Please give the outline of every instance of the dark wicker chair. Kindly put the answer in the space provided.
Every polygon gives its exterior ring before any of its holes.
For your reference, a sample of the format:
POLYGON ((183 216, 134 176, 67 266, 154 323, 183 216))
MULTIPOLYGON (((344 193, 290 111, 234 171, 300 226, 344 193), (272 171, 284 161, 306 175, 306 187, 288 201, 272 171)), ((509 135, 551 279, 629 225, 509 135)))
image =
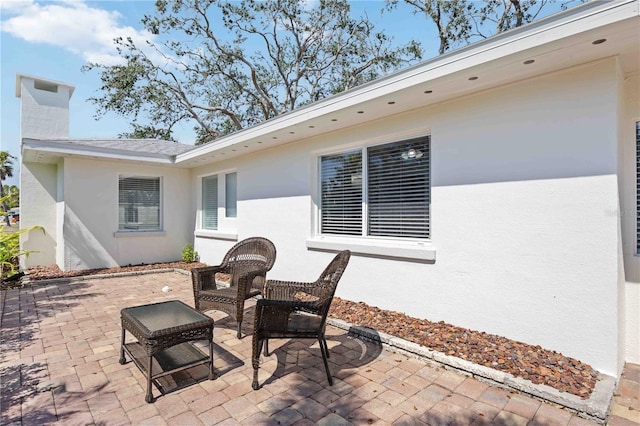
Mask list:
POLYGON ((276 248, 270 240, 262 237, 252 237, 239 242, 228 251, 220 265, 191 269, 195 306, 197 311, 218 310, 223 311, 237 321, 237 337, 241 339, 241 326, 243 319, 245 299, 261 294, 266 280, 266 273, 273 267, 276 256, 276 248), (229 287, 216 284, 216 278, 222 280, 228 277, 229 287))
POLYGON ((265 287, 264 298, 257 301, 256 307, 252 347, 252 364, 254 371, 252 388, 258 390, 258 374, 260 353, 264 342, 264 355, 268 356, 268 339, 275 338, 313 338, 318 340, 329 384, 333 384, 328 364, 329 353, 325 335, 325 328, 327 315, 338 283, 350 259, 350 251, 346 250, 338 253, 315 282, 308 283, 268 280, 265 287))

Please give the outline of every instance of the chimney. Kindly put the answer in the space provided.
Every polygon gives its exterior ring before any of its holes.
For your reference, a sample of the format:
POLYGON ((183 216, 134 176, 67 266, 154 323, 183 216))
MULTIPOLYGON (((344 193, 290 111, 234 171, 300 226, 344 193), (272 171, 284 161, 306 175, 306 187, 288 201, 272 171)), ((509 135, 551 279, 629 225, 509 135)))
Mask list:
POLYGON ((69 84, 22 74, 16 74, 16 97, 21 98, 21 140, 26 138, 33 139, 69 139, 69 102, 75 87, 69 84))

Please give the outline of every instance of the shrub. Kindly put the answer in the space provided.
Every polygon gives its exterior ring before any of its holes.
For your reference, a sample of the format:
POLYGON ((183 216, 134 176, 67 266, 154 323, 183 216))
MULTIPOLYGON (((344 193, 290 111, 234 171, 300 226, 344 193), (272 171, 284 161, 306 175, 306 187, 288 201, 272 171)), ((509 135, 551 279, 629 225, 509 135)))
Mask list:
POLYGON ((41 226, 37 226, 12 232, 5 232, 3 225, 0 229, 0 279, 5 279, 11 277, 19 272, 19 257, 23 255, 27 256, 35 251, 20 250, 20 235, 35 230, 40 230, 45 234, 45 230, 41 226))
POLYGON ((184 247, 182 251, 182 258, 184 262, 190 263, 195 262, 198 258, 198 254, 194 249, 192 244, 191 243, 187 243, 184 247))

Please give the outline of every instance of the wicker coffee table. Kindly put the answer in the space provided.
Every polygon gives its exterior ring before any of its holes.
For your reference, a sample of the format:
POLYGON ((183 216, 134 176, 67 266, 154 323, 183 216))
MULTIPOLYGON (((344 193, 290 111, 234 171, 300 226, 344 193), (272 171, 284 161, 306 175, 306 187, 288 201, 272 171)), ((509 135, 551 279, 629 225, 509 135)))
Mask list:
POLYGON ((209 364, 208 380, 213 380, 213 333, 214 321, 209 317, 195 310, 181 301, 170 301, 121 309, 122 333, 122 340, 120 358, 120 364, 126 363, 125 354, 126 352, 147 378, 147 393, 145 399, 149 403, 154 401, 152 393, 152 381, 160 377, 182 370, 203 364, 209 364), (209 344, 209 352, 208 356, 190 343, 196 340, 207 340, 209 344), (127 330, 139 341, 132 343, 125 343, 125 336, 127 330))

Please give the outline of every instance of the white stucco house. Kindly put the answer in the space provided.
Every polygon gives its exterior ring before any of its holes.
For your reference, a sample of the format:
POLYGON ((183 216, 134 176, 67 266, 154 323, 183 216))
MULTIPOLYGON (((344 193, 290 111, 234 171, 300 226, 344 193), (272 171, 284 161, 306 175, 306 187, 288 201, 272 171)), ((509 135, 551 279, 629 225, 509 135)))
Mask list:
POLYGON ((202 146, 195 147, 152 140, 75 140, 69 138, 69 102, 73 85, 18 74, 15 89, 22 106, 21 226, 43 225, 47 236, 32 232, 21 241, 24 248, 40 250, 26 260, 26 266, 55 263, 65 270, 178 260, 183 246, 192 241, 203 262, 216 264, 235 241, 258 234, 273 240, 279 252, 271 278, 314 279, 337 250, 348 248, 354 253, 336 295, 418 317, 475 329, 555 350, 584 361, 603 373, 618 376, 625 361, 640 362, 640 240, 638 236, 640 123, 640 3, 636 0, 592 2, 443 55, 202 146))

